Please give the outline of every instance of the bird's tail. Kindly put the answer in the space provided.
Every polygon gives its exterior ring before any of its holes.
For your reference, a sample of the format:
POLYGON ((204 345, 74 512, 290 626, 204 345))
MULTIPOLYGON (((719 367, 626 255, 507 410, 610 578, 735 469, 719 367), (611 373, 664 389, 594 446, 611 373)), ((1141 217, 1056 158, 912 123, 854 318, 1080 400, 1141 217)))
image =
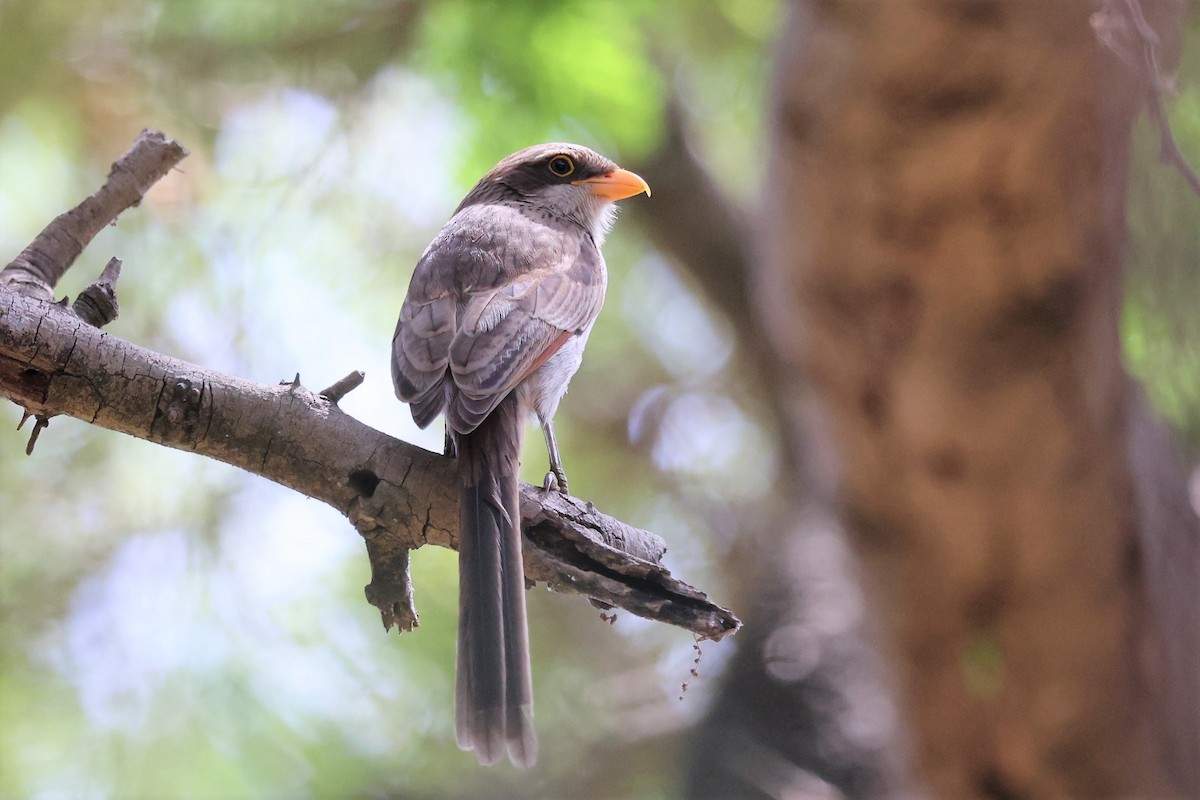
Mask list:
POLYGON ((460 479, 460 592, 456 684, 456 738, 460 749, 474 750, 481 765, 496 763, 507 753, 514 765, 527 768, 536 762, 537 744, 533 723, 532 687, 527 630, 518 487, 519 457, 524 421, 515 392, 504 399, 472 433, 455 435, 460 479))

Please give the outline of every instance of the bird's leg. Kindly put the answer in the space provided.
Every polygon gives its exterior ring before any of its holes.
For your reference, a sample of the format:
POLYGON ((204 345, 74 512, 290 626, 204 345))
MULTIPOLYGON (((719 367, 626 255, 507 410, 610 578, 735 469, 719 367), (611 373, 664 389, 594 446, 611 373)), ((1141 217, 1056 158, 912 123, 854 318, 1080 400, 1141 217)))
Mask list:
POLYGON ((563 469, 560 455, 554 433, 551 419, 547 419, 542 422, 542 427, 550 462, 550 471, 546 474, 543 487, 545 491, 556 490, 563 494, 568 494, 568 484, 566 475, 563 469))

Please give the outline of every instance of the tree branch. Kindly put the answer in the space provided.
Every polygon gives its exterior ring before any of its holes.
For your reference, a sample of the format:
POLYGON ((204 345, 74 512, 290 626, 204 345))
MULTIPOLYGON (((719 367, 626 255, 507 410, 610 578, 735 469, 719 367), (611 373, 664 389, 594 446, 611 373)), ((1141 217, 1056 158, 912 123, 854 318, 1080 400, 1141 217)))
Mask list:
MULTIPOLYGON (((79 206, 54 220, 0 275, 0 392, 38 418, 35 435, 52 415, 63 414, 156 443, 201 454, 244 469, 333 506, 346 515, 365 538, 373 572, 367 599, 380 609, 385 627, 413 628, 417 623, 408 574, 408 551, 425 543, 457 548, 457 493, 452 460, 387 436, 343 413, 334 401, 356 384, 354 373, 318 395, 295 381, 270 386, 233 377, 157 353, 100 332, 70 309, 47 301, 53 287, 95 233, 133 203, 187 151, 161 134, 144 132, 132 149, 116 163, 103 187, 79 206)), ((704 593, 672 577, 660 562, 667 548, 660 538, 597 512, 590 503, 522 485, 522 509, 527 577, 557 590, 580 593, 643 617, 681 626, 704 638, 717 639, 741 627, 734 614, 709 602, 704 593)), ((102 277, 111 287, 117 266, 111 264, 102 277)))
POLYGON ((187 150, 158 131, 143 130, 131 148, 114 163, 106 180, 99 190, 72 209, 58 216, 39 234, 29 246, 0 272, 0 288, 8 287, 47 300, 51 299, 53 288, 91 240, 125 210, 140 203, 148 189, 187 155, 187 150))
MULTIPOLYGON (((396 607, 410 591, 400 573, 408 568, 402 553, 425 544, 457 548, 457 504, 453 460, 387 436, 345 414, 337 406, 299 384, 265 385, 219 373, 133 345, 84 323, 66 308, 0 289, 0 392, 38 416, 63 414, 159 444, 200 454, 244 469, 333 506, 347 516, 367 540, 374 576, 367 595, 384 613, 385 624, 405 619, 396 607)), ((659 563, 667 548, 660 538, 598 512, 590 503, 523 484, 522 505, 527 577, 559 591, 582 593, 635 614, 683 627, 705 638, 718 639, 741 626, 734 614, 709 602, 704 593, 677 580, 659 563)))

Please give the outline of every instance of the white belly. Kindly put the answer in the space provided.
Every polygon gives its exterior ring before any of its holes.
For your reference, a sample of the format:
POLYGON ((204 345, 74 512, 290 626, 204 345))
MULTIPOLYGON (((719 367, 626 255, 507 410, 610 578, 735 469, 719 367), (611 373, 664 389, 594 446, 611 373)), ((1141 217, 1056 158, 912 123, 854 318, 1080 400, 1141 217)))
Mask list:
POLYGON ((552 419, 562 398, 565 394, 571 379, 581 364, 583 352, 590 329, 570 339, 519 387, 528 403, 525 407, 532 407, 539 419, 543 423, 552 419))

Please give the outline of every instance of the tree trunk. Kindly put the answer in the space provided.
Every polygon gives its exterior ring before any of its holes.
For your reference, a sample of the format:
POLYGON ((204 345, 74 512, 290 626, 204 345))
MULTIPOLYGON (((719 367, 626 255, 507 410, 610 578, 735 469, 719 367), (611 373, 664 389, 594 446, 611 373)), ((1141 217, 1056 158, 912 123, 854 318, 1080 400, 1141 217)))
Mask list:
MULTIPOLYGON (((1137 456, 1147 425, 1121 363, 1118 330, 1131 126, 1148 86, 1133 25, 1117 34, 1133 48, 1120 59, 1100 42, 1091 25, 1097 5, 1083 0, 992 2, 985 0, 823 0, 796 10, 781 44, 765 237, 769 248, 756 277, 758 305, 777 359, 791 428, 822 432, 836 457, 837 502, 863 563, 867 588, 888 638, 921 781, 942 797, 1098 797, 1197 793, 1197 621, 1200 549, 1194 513, 1180 509, 1180 475, 1168 467, 1149 488, 1129 465, 1162 458, 1137 456), (1147 509, 1169 494, 1175 511, 1156 523, 1147 509), (1176 570, 1167 590, 1156 574, 1170 563, 1176 570)), ((760 680, 773 679, 769 634, 746 639, 726 697, 740 691, 756 663, 760 680)), ((775 706, 763 726, 788 737, 811 717, 811 708, 788 712, 775 706)), ((1180 6, 1160 2, 1152 21, 1169 18, 1180 6)), ((854 793, 860 788, 826 769, 825 778, 854 793)), ((875 784, 875 792, 903 791, 903 783, 875 784)))

